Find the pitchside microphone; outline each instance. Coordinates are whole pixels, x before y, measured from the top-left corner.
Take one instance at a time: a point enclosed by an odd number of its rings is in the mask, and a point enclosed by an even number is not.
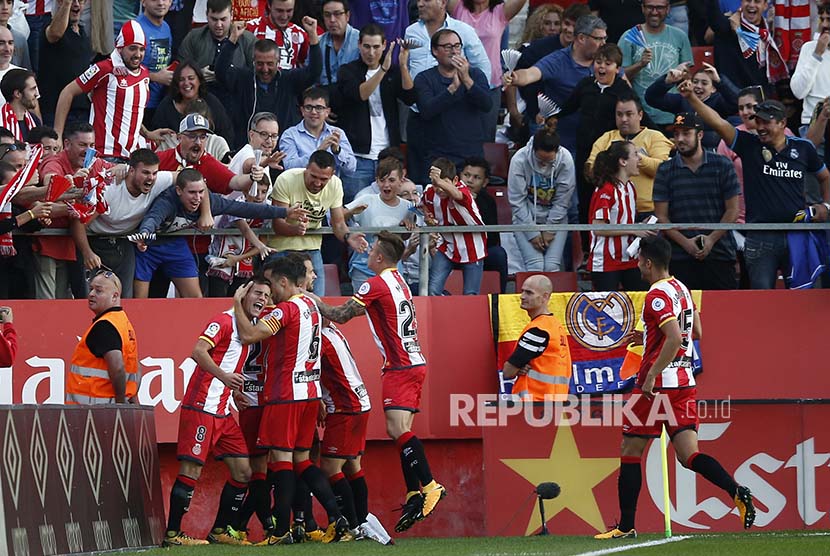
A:
[[[543,503],[543,500],[557,498],[561,492],[560,486],[554,482],[545,482],[539,484],[535,489],[538,498],[541,521],[541,530],[539,535],[548,535],[549,533],[547,528]]]

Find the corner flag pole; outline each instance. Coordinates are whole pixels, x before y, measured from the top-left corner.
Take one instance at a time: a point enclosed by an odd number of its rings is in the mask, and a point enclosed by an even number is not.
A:
[[[665,427],[663,427],[659,441],[660,441],[661,465],[662,469],[663,489],[664,517],[665,533],[665,537],[669,539],[672,535],[671,526],[671,512],[669,488],[668,461],[667,456],[668,441]]]

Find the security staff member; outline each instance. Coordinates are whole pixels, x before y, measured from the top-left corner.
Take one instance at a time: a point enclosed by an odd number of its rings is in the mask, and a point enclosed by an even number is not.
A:
[[[101,270],[91,279],[88,300],[89,307],[95,314],[93,322],[76,347],[71,360],[71,366],[66,378],[66,404],[87,404],[134,403],[140,378],[137,351],[136,334],[125,312],[119,305],[122,288],[120,280],[111,270]]]
[[[563,400],[567,396],[572,372],[570,352],[565,328],[559,320],[547,310],[552,288],[550,280],[545,275],[533,275],[523,283],[521,294],[521,308],[527,312],[531,320],[521,333],[513,353],[505,363],[503,371],[505,378],[518,377],[511,391],[523,401],[550,401]]]

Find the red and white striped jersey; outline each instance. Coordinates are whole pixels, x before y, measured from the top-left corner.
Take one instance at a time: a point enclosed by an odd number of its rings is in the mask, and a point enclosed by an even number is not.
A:
[[[49,14],[52,14],[53,6],[53,0],[24,0],[26,4],[26,8],[25,15],[30,16]]]
[[[321,376],[321,382],[323,390],[323,399],[328,413],[346,413],[353,414],[362,413],[370,410],[371,406],[368,394],[345,336],[331,323],[330,325],[322,327]]]
[[[23,132],[20,125],[11,103],[7,103],[0,107],[0,125],[10,131],[14,136],[16,141],[20,142],[24,142]],[[30,130],[38,124],[30,113],[27,110],[24,114],[24,121],[27,129]]]
[[[198,338],[211,344],[210,356],[221,370],[228,373],[240,373],[244,364],[248,357],[249,346],[243,345],[239,337],[234,311],[230,309],[213,318]],[[228,415],[230,411],[228,402],[231,392],[221,381],[205,369],[197,366],[187,386],[182,403],[182,407],[221,416]]]
[[[92,104],[89,120],[94,129],[96,146],[99,156],[106,157],[112,156],[128,158],[133,151],[146,145],[140,134],[145,106],[149,97],[149,73],[146,67],[142,66],[135,72],[130,72],[123,76],[113,74],[113,63],[111,59],[106,59],[92,65],[75,80],[84,93],[91,94]]]
[[[405,281],[395,268],[389,268],[367,280],[353,297],[356,302],[365,307],[369,325],[377,346],[384,358],[383,371],[406,369],[426,364],[418,341],[415,308],[411,293]]]
[[[690,387],[695,385],[693,373],[693,333],[695,313],[695,305],[687,287],[673,276],[653,284],[646,295],[643,308],[642,318],[645,326],[643,339],[644,343],[644,352],[638,376],[638,384],[642,385],[665,342],[665,336],[660,328],[666,321],[673,319],[678,321],[682,337],[681,345],[673,361],[655,378],[655,389],[666,389]]]
[[[425,208],[432,213],[440,226],[462,225],[463,226],[484,225],[482,217],[469,189],[463,182],[459,181],[455,184],[464,197],[458,201],[454,200],[450,197],[440,197],[433,186],[428,187],[424,193],[423,201]],[[476,262],[483,259],[487,256],[487,240],[486,233],[470,232],[466,233],[441,233],[437,248],[453,262],[458,263]]]
[[[606,183],[602,186],[595,189],[591,199],[589,211],[589,221],[599,220],[611,224],[632,224],[636,222],[636,192],[633,184],[629,181],[624,184],[618,184]],[[636,236],[630,235],[607,237],[591,232],[591,245],[590,256],[588,260],[588,271],[599,272],[623,270],[637,267],[637,259],[629,257],[626,250]]]
[[[278,29],[267,14],[247,22],[246,29],[258,39],[271,39],[277,44],[279,57],[278,67],[282,70],[289,70],[304,65],[309,52],[309,37],[305,30],[293,23],[289,23],[284,30]]]
[[[265,378],[263,402],[267,404],[284,403],[321,399],[320,374],[321,317],[315,302],[307,296],[301,294],[292,297],[288,300],[279,304],[259,321],[270,329],[273,335],[262,342],[265,362]]]

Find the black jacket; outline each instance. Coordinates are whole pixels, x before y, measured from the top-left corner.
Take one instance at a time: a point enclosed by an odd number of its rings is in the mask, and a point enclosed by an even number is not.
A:
[[[254,113],[264,111],[273,112],[277,117],[282,131],[300,122],[299,97],[304,89],[314,84],[322,69],[322,56],[318,45],[310,45],[308,65],[298,68],[280,71],[267,88],[261,88],[252,69],[233,67],[232,62],[238,45],[229,41],[222,48],[215,61],[215,70],[218,81],[230,91],[236,100],[229,108],[234,125],[234,150],[242,147],[247,141],[248,122]]]
[[[332,109],[338,116],[338,125],[345,131],[355,153],[367,155],[371,146],[370,101],[360,99],[359,86],[366,81],[366,74],[368,67],[362,60],[358,59],[340,67],[336,84],[338,95],[332,95]],[[390,146],[399,146],[401,142],[397,99],[408,105],[413,104],[417,99],[414,88],[405,91],[402,87],[400,69],[393,65],[382,79],[380,85],[381,104],[387,127]]]

